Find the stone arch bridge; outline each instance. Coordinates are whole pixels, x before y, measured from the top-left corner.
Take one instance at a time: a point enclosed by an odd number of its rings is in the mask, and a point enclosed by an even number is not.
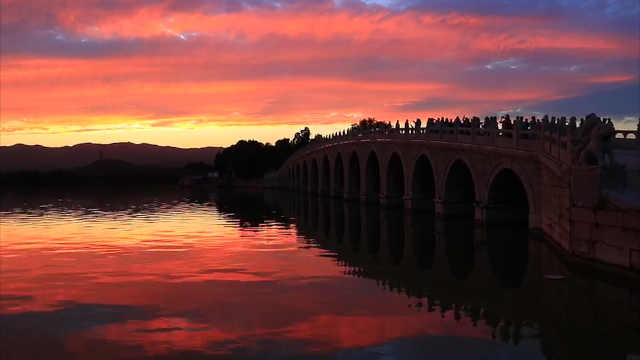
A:
[[[525,221],[531,229],[539,229],[567,251],[603,262],[640,269],[640,213],[631,210],[599,211],[601,170],[599,166],[576,166],[571,139],[556,132],[457,128],[379,129],[358,133],[353,133],[316,140],[290,157],[277,173],[279,185],[295,191],[383,205],[433,211],[438,215],[452,215],[474,217],[478,222]],[[615,140],[637,148],[638,139],[625,137]]]

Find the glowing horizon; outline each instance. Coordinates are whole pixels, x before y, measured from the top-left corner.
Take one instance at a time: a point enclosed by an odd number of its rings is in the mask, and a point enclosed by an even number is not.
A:
[[[509,5],[487,0],[470,5],[461,1],[332,1],[272,0],[232,1],[202,0],[113,1],[32,1],[2,0],[0,76],[1,146],[19,143],[59,146],[87,142],[141,142],[185,147],[227,146],[242,138],[273,142],[308,125],[314,133],[327,133],[342,129],[361,118],[371,116],[385,121],[430,116],[483,115],[507,111],[514,114],[553,113],[580,116],[592,111],[615,118],[621,127],[635,127],[639,115],[640,5],[632,1],[597,1],[587,5],[577,1],[545,1],[543,5],[517,1]]]

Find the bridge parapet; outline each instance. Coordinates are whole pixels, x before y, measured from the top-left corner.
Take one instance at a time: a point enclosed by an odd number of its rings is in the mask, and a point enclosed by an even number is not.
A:
[[[347,141],[373,139],[381,139],[398,140],[396,139],[443,141],[454,143],[480,145],[497,148],[534,152],[566,165],[571,165],[577,161],[576,147],[581,139],[571,133],[577,132],[575,127],[572,132],[570,127],[565,125],[546,131],[541,125],[534,130],[523,130],[516,126],[512,129],[491,129],[455,126],[451,127],[437,125],[418,128],[374,128],[356,131],[352,129],[313,139],[309,145],[299,150],[290,159],[294,159],[302,154],[309,153],[326,146]],[[612,143],[614,148],[620,148],[640,150],[640,129],[636,130],[615,130]]]
[[[454,143],[478,145],[497,148],[533,152],[537,152],[558,161],[569,165],[572,161],[572,141],[570,136],[562,135],[558,132],[545,131],[541,129],[536,131],[515,129],[511,130],[452,127],[450,128],[410,128],[368,129],[364,131],[351,131],[314,139],[311,143],[294,154],[290,159],[294,159],[303,154],[310,153],[327,146],[347,141],[369,140],[373,139],[386,140],[423,140]]]

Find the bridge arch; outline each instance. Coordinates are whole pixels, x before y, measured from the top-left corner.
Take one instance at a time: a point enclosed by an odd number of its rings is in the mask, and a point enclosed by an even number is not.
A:
[[[371,150],[368,155],[366,163],[365,172],[365,189],[366,193],[367,201],[374,202],[379,201],[380,193],[380,165],[378,157],[375,151]]]
[[[320,193],[326,195],[330,195],[331,185],[331,181],[330,164],[328,156],[326,153],[323,157],[322,164]]]
[[[360,164],[359,159],[357,154],[354,150],[350,156],[349,160],[348,177],[348,196],[354,198],[359,198],[361,190],[360,188],[361,180],[361,175]]]
[[[476,187],[477,182],[474,177],[469,163],[461,158],[456,158],[450,165],[445,174],[444,183],[443,209],[445,215],[451,215],[465,217],[473,217],[474,215],[476,198],[477,194]]]
[[[342,158],[341,153],[337,153],[336,157],[334,161],[333,184],[333,194],[337,196],[344,196],[344,181],[345,177],[344,172],[344,166]]]
[[[387,164],[386,171],[386,196],[389,204],[394,204],[401,203],[405,193],[405,179],[403,163],[397,152],[391,153],[391,155]]]
[[[419,210],[433,211],[434,207],[434,201],[436,197],[436,180],[431,160],[427,154],[421,153],[414,162],[411,183],[412,208]]]
[[[309,173],[308,166],[306,161],[303,161],[302,170],[302,188],[304,192],[310,191],[309,190]]]
[[[318,163],[315,157],[311,160],[311,164],[310,185],[311,185],[310,192],[313,193],[318,193],[319,189],[319,172]]]
[[[486,204],[485,222],[490,223],[501,223],[528,224],[530,214],[534,212],[530,187],[525,183],[524,178],[518,170],[514,167],[507,166],[503,164],[496,167],[489,178],[485,200]]]

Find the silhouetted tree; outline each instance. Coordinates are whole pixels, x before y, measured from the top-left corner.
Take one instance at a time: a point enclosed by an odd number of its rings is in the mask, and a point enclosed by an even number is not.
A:
[[[291,155],[297,150],[309,144],[311,140],[311,132],[307,126],[305,128],[294,134],[293,140],[285,138],[276,141],[274,146],[269,143],[264,144],[254,140],[240,140],[236,144],[224,149],[216,155],[214,169],[219,172],[223,176],[233,175],[242,179],[253,179],[262,177],[267,172],[277,170],[286,160]]]
[[[389,123],[382,121],[378,121],[374,118],[370,117],[361,120],[357,123],[351,125],[351,129],[356,131],[360,131],[372,129],[384,129],[393,127]]]

